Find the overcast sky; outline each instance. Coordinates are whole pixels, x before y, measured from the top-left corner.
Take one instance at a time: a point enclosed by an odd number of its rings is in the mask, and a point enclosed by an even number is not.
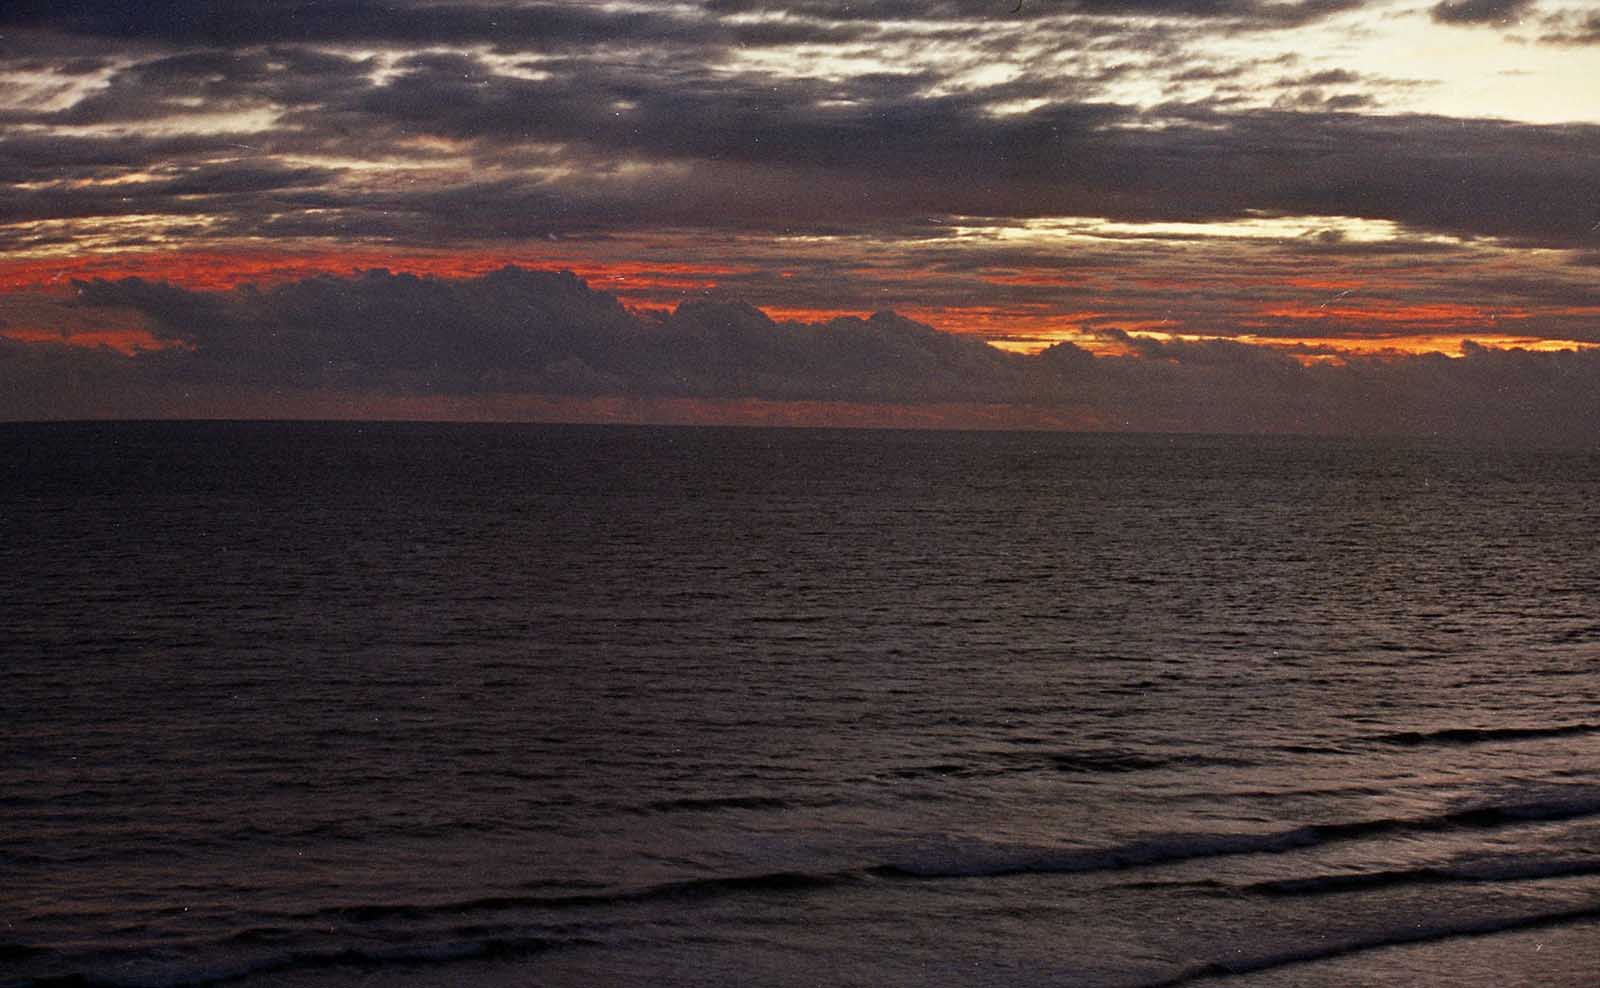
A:
[[[1569,0],[710,0],[705,3],[328,0],[278,2],[23,0],[0,8],[0,417],[361,416],[988,425],[1243,431],[1430,432],[1589,440],[1600,425],[1600,272],[1600,3]]]

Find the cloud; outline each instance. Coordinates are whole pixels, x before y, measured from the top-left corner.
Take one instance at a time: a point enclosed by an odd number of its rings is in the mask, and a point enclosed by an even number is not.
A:
[[[478,257],[478,262],[411,269],[461,273],[509,260],[598,270],[630,305],[671,306],[708,288],[765,301],[775,313],[899,310],[950,329],[1042,341],[1080,332],[1156,326],[1201,335],[1299,338],[1455,331],[1595,339],[1592,292],[1582,286],[1600,200],[1600,127],[1401,113],[1428,83],[1373,75],[1372,60],[1323,43],[1349,29],[1354,53],[1400,22],[1357,0],[1032,0],[1021,5],[990,0],[733,0],[665,5],[445,0],[293,0],[280,4],[17,0],[0,9],[0,165],[0,249],[13,259],[106,259],[138,247],[184,254],[352,252],[338,272],[423,254]],[[808,329],[771,330],[757,313],[689,306],[662,320],[568,314],[586,332],[568,341],[505,299],[515,275],[500,284],[341,280],[201,298],[116,283],[131,307],[197,346],[194,353],[159,354],[160,367],[266,387],[351,386],[471,394],[502,386],[557,394],[768,395],[925,401],[942,392],[1041,397],[1047,362],[940,349],[903,326],[867,321],[833,327],[862,363],[824,363]],[[1435,6],[1435,21],[1474,24],[1533,9],[1531,2],[1463,0]],[[666,286],[621,277],[638,255],[724,271]],[[1188,368],[1233,366],[1234,350],[1206,347],[1138,358]],[[1538,22],[1575,45],[1592,26],[1570,7]],[[477,364],[446,352],[442,326],[485,354]],[[340,307],[348,296],[382,317],[386,336]],[[898,382],[869,367],[920,366]],[[1095,381],[1108,381],[1116,364],[1097,358]],[[1374,17],[1322,23],[1368,6]],[[310,339],[300,312],[324,321]]]
[[[1570,46],[1600,45],[1600,13],[1593,12],[1583,15],[1573,12],[1562,12],[1550,16],[1545,22],[1546,32],[1539,37],[1540,41],[1547,44]]]
[[[1029,0],[1008,8],[986,0],[884,0],[871,4],[856,3],[851,0],[709,0],[703,7],[716,14],[783,13],[794,16],[833,21],[864,19],[907,20],[946,20],[1012,18],[1030,19],[1072,14],[1114,18],[1166,17],[1198,22],[1221,21],[1246,29],[1269,29],[1301,25],[1362,7],[1366,0]]]
[[[1430,9],[1430,14],[1434,22],[1457,25],[1502,24],[1519,19],[1532,9],[1537,0],[1442,0]]]
[[[507,49],[575,49],[640,40],[757,45],[841,42],[859,37],[860,31],[846,27],[815,25],[724,25],[711,18],[682,16],[670,11],[612,10],[593,5],[563,3],[421,2],[414,0],[285,0],[271,4],[219,3],[214,0],[145,0],[139,4],[112,0],[14,0],[0,9],[0,26],[53,30],[78,35],[142,40],[175,45],[203,44],[224,48],[280,43],[374,43],[394,45],[488,44]]]
[[[279,47],[244,53],[210,50],[191,51],[137,62],[112,73],[103,88],[95,90],[65,109],[27,117],[33,124],[78,126],[107,123],[166,120],[193,115],[218,115],[256,108],[277,110],[323,104],[343,91],[366,84],[374,66],[368,58],[348,57],[292,47]]]
[[[1264,213],[1388,219],[1423,230],[1520,239],[1555,246],[1581,242],[1588,236],[1593,202],[1600,200],[1600,127],[1544,126],[1417,116],[1359,117],[1340,112],[1262,111],[1221,114],[1204,108],[1174,106],[1154,116],[1107,104],[1056,104],[1025,114],[995,119],[968,98],[869,101],[825,108],[779,86],[728,104],[708,96],[630,91],[626,120],[609,110],[604,87],[546,88],[533,83],[467,91],[419,78],[365,101],[355,112],[442,137],[495,140],[514,134],[567,143],[599,156],[696,165],[692,176],[717,177],[704,184],[665,172],[643,183],[673,188],[639,211],[619,211],[640,222],[690,218],[671,206],[713,190],[725,208],[697,214],[713,225],[838,223],[847,227],[941,215],[1001,217],[1095,216],[1134,221],[1228,220]],[[1361,103],[1317,95],[1336,111]],[[560,197],[561,186],[540,187]]]
[[[134,61],[71,107],[36,114],[0,139],[0,179],[38,186],[13,193],[16,221],[148,214],[206,218],[201,236],[389,238],[419,244],[659,227],[892,233],[960,216],[999,219],[1085,215],[1128,221],[1219,221],[1268,214],[1388,219],[1417,230],[1567,247],[1585,243],[1600,194],[1600,127],[1348,112],[1370,105],[1370,95],[1346,90],[1357,76],[1334,68],[1291,78],[1280,110],[1175,103],[1147,109],[1062,94],[1035,77],[934,93],[945,77],[923,72],[780,78],[683,62],[554,59],[522,74],[485,54],[430,52],[394,59],[379,77],[369,59],[280,47],[248,51],[194,51]],[[191,114],[263,113],[254,131],[189,137],[54,135],[39,128],[171,124]],[[1028,112],[996,114],[997,101],[1038,101]],[[65,168],[76,183],[67,191],[47,187]],[[339,166],[350,159],[376,165],[358,172]]]
[[[600,386],[655,397],[913,400],[951,400],[999,396],[1010,356],[972,339],[944,334],[886,313],[867,319],[837,319],[823,326],[779,326],[755,308],[731,302],[690,302],[659,318],[633,316],[607,293],[594,291],[572,275],[508,268],[479,278],[450,280],[371,271],[351,278],[317,277],[262,290],[248,286],[231,292],[196,292],[138,279],[79,283],[79,304],[86,308],[136,312],[159,338],[182,340],[192,347],[190,372],[218,381],[242,384],[458,394],[509,390],[559,394],[591,392]]]
[[[275,165],[228,164],[187,169],[174,175],[141,182],[122,183],[87,189],[57,183],[15,194],[0,215],[6,222],[112,217],[158,213],[171,219],[215,213],[235,213],[273,209],[283,190],[320,186],[337,174],[331,169]]]
[[[948,403],[1003,406],[1115,428],[1247,432],[1430,433],[1588,441],[1600,423],[1600,353],[1530,353],[1465,346],[1465,357],[1348,357],[1343,364],[1303,364],[1295,352],[1223,340],[1161,341],[1114,333],[1127,355],[1099,358],[1069,343],[1030,357],[1010,354],[887,312],[809,324],[776,322],[742,302],[708,300],[686,303],[669,313],[636,314],[569,274],[510,268],[472,279],[419,278],[376,271],[345,278],[317,277],[266,289],[200,292],[134,279],[80,283],[76,306],[88,313],[133,313],[159,338],[184,340],[186,347],[131,355],[0,339],[0,383],[16,386],[0,412],[11,417],[53,417],[153,402],[184,415],[184,394],[276,393],[286,414],[294,414],[296,395],[535,396],[551,400],[745,400],[905,405]]]

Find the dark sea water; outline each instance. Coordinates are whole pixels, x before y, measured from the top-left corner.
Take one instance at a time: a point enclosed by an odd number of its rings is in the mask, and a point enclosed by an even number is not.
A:
[[[1594,985],[1600,949],[1600,454],[1394,442],[1139,436],[358,424],[0,425],[0,985],[243,986],[597,985],[1554,986]]]

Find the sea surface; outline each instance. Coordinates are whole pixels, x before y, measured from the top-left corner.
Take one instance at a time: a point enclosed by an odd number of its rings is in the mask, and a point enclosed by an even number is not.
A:
[[[1315,988],[1363,985],[1592,987],[1600,969],[1600,453],[1394,440],[407,424],[148,423],[0,425],[0,986],[1009,986]]]

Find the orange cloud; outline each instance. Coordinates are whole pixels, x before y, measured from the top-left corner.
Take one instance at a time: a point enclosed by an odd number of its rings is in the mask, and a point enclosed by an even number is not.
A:
[[[1339,354],[1408,356],[1431,353],[1460,355],[1464,340],[1492,349],[1520,349],[1541,351],[1581,350],[1598,348],[1600,344],[1579,341],[1510,335],[1470,333],[1413,334],[1377,337],[1301,337],[1297,338],[1242,336],[1236,338],[1238,342],[1279,347],[1302,347],[1326,352],[1308,355],[1312,362]]]
[[[15,342],[34,344],[53,344],[84,348],[106,347],[128,356],[144,351],[189,347],[182,341],[158,338],[147,330],[136,328],[109,329],[67,333],[56,330],[37,328],[8,328],[0,332],[0,336]]]
[[[1067,275],[1058,270],[1051,269],[1041,270],[1030,269],[1004,273],[988,273],[980,275],[980,280],[986,283],[995,285],[1029,287],[1080,287],[1086,284],[1104,284],[1103,279]]]
[[[66,291],[73,280],[137,277],[168,282],[194,290],[227,290],[246,283],[273,285],[319,275],[347,275],[378,268],[415,275],[454,278],[478,276],[511,264],[534,268],[566,268],[595,285],[639,301],[674,300],[686,292],[700,292],[715,287],[718,277],[749,272],[754,269],[712,264],[596,261],[571,250],[508,251],[400,252],[343,248],[319,252],[190,251],[175,253],[123,253],[61,258],[27,258],[0,262],[0,291],[41,290]]]
[[[812,307],[785,307],[759,306],[760,310],[775,322],[793,322],[812,323],[825,322],[838,318],[856,317],[861,318],[871,316],[871,312],[858,309],[843,309]]]
[[[1282,279],[1284,283],[1298,288],[1305,288],[1322,291],[1353,291],[1367,287],[1367,282],[1360,280],[1344,280],[1315,277],[1299,276]],[[1272,284],[1269,280],[1263,283]]]
[[[1501,319],[1527,319],[1532,314],[1523,309],[1495,308],[1453,303],[1433,303],[1408,305],[1376,303],[1370,306],[1278,304],[1257,308],[1257,315],[1268,318],[1298,320],[1322,320],[1339,322],[1426,325],[1436,326],[1485,324]]]

